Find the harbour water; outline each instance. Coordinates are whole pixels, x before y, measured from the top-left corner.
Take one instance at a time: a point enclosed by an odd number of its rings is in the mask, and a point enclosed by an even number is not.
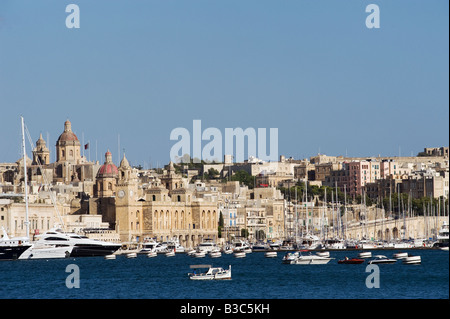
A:
[[[325,265],[287,265],[280,263],[284,252],[278,252],[278,258],[265,258],[263,253],[254,252],[241,259],[224,254],[219,258],[193,258],[181,253],[171,258],[161,255],[149,259],[145,254],[129,259],[124,256],[118,256],[113,260],[107,260],[101,257],[91,257],[50,260],[38,260],[6,261],[0,262],[0,299],[7,299],[449,299],[449,252],[438,250],[407,250],[412,254],[421,256],[423,262],[418,265],[406,265],[399,261],[395,264],[379,265],[379,288],[368,288],[366,281],[371,272],[366,272],[367,263],[352,265],[337,264],[337,261],[346,257],[356,257],[359,251],[330,251],[330,257],[335,258]],[[218,281],[193,281],[188,278],[189,266],[195,264],[209,264],[226,268],[232,265],[232,280]],[[372,251],[373,255],[381,254],[391,258],[397,250]],[[79,288],[68,288],[67,281],[78,276]],[[79,273],[73,272],[73,264]]]

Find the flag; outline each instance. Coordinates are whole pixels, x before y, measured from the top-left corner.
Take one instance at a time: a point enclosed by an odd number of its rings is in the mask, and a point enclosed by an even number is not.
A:
[[[85,149],[89,149],[89,143],[88,143],[84,145],[84,149],[87,150]]]

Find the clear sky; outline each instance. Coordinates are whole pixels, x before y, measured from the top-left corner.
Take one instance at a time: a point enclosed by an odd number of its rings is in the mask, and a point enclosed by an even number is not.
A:
[[[317,154],[359,156],[382,156],[415,155],[426,147],[449,146],[449,2],[445,0],[418,1],[308,0],[183,0],[49,1],[1,0],[0,8],[0,162],[15,162],[21,155],[20,115],[24,116],[28,128],[35,143],[41,132],[48,141],[54,162],[56,140],[63,130],[65,120],[69,119],[80,141],[90,142],[90,159],[103,162],[105,152],[110,149],[117,164],[119,135],[121,153],[124,149],[131,164],[155,167],[169,163],[169,150],[176,143],[168,138],[174,128],[183,127],[192,132],[193,119],[201,119],[203,128],[214,127],[224,132],[224,128],[278,128],[278,153],[296,158],[308,158]],[[80,29],[67,29],[65,8],[72,2],[80,7]],[[366,5],[376,3],[380,10],[380,29],[366,28]]]

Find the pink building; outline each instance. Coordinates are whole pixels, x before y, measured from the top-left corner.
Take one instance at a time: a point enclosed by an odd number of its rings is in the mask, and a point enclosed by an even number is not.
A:
[[[362,194],[363,187],[368,183],[372,183],[376,180],[381,178],[380,169],[380,162],[364,161],[356,161],[354,162],[349,162],[345,163],[345,168],[343,168],[347,171],[348,181],[346,187],[348,194],[352,197]]]

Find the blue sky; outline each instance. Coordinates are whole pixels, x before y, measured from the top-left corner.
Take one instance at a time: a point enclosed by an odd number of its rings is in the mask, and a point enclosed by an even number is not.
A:
[[[360,156],[390,156],[418,154],[425,147],[449,146],[449,41],[448,1],[361,1],[248,0],[106,1],[59,0],[47,1],[1,0],[0,8],[0,162],[14,162],[20,157],[20,114],[24,117],[34,141],[42,134],[49,142],[53,160],[56,140],[63,130],[65,120],[69,119],[78,138],[90,143],[90,159],[103,162],[105,153],[109,148],[118,163],[118,138],[120,134],[120,153],[124,149],[131,164],[157,167],[168,163],[170,149],[176,143],[168,138],[174,128],[183,127],[192,132],[192,120],[202,120],[202,128],[215,127],[224,132],[225,128],[278,128],[278,153],[297,158],[308,158],[317,154]],[[365,8],[372,2],[380,7],[380,29],[367,29]],[[76,3],[80,9],[80,29],[66,29],[66,5]]]

